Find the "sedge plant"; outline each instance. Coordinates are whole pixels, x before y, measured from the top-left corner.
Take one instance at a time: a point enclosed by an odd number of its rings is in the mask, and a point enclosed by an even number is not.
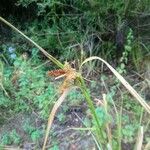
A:
[[[83,76],[81,75],[81,71],[84,64],[93,60],[98,60],[104,63],[120,81],[125,87],[136,99],[150,115],[150,107],[145,101],[132,87],[115,69],[104,60],[102,58],[95,56],[88,58],[82,62],[79,71],[78,71],[73,68],[67,63],[64,64],[48,53],[41,47],[36,43],[19,30],[7,21],[1,17],[0,16],[0,20],[6,24],[14,30],[19,33],[27,40],[33,44],[35,46],[49,59],[55,64],[59,67],[61,68],[64,73],[63,75],[64,79],[63,83],[62,84],[61,89],[60,91],[61,95],[57,102],[55,104],[50,114],[48,121],[47,129],[46,131],[45,138],[42,150],[44,150],[46,149],[46,145],[50,129],[56,112],[68,94],[72,87],[76,87],[80,88],[87,102],[89,108],[92,114],[94,120],[96,124],[94,125],[96,126],[95,130],[95,134],[98,142],[101,148],[108,143],[111,145],[111,140],[109,137],[108,141],[106,141],[101,128],[99,119],[97,114],[96,114],[94,105],[85,83],[84,80]],[[108,124],[107,127],[108,129]]]

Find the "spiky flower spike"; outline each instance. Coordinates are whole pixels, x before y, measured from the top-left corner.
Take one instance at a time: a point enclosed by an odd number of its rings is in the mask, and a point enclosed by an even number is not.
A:
[[[78,74],[74,68],[72,68],[68,62],[65,62],[64,67],[63,69],[54,70],[52,71],[48,71],[48,75],[51,76],[56,77],[56,79],[61,78],[59,77],[64,77],[64,80],[60,87],[60,92],[63,93],[64,91],[65,90],[70,87],[74,85],[74,82],[78,75]]]

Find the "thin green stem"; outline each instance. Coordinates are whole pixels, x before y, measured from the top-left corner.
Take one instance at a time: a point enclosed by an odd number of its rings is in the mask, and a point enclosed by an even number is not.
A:
[[[97,135],[100,142],[101,140],[103,144],[104,142],[104,136],[102,131],[101,128],[98,117],[95,111],[95,108],[92,101],[89,93],[87,89],[83,79],[81,75],[77,80],[78,80],[78,85],[80,88],[82,92],[85,97],[87,102],[92,114],[94,119],[96,123],[96,124]]]

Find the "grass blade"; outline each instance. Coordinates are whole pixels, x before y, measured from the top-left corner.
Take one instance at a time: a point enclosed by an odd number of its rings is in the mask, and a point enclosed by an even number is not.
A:
[[[51,112],[49,116],[48,123],[45,136],[44,142],[42,150],[45,150],[46,145],[48,138],[49,132],[51,128],[55,115],[58,109],[68,94],[69,93],[69,89],[66,89],[57,101],[53,107]]]
[[[96,56],[93,56],[88,58],[81,64],[80,68],[80,70],[82,66],[86,63],[93,60],[99,60],[103,62],[103,63],[107,65],[107,66],[113,73],[120,81],[125,87],[138,101],[150,115],[150,107],[145,101],[133,88],[119,73],[114,69],[111,65],[101,58]]]
[[[137,140],[135,146],[135,150],[142,150],[143,136],[144,132],[143,134],[143,126],[142,126],[139,128]]]

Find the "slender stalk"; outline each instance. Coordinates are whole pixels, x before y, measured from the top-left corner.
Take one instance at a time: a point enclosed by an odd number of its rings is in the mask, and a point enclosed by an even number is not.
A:
[[[9,94],[7,92],[4,87],[2,83],[0,83],[0,85],[5,94],[8,98],[10,98]]]
[[[97,141],[102,141],[103,144],[104,142],[104,136],[102,131],[101,128],[98,117],[95,111],[95,108],[92,102],[90,95],[87,90],[86,86],[82,77],[81,75],[78,79],[78,85],[80,88],[82,92],[85,97],[87,102],[92,114],[94,119],[96,123],[96,125],[97,135],[99,140]]]
[[[48,53],[40,46],[28,37],[22,32],[19,30],[14,26],[10,23],[0,16],[0,20],[6,24],[11,28],[22,35],[22,36],[30,42],[35,46],[42,52],[43,52],[44,55],[48,58],[54,63],[61,68],[63,68],[63,64],[51,55]]]
[[[3,85],[3,75],[4,77],[3,72],[3,64],[0,60],[0,86],[4,92],[6,96],[10,98],[6,90]]]
[[[117,125],[118,139],[118,150],[121,150],[121,138],[122,140],[121,135],[122,137],[121,132],[121,115],[117,115]]]
[[[112,135],[111,131],[110,122],[107,122],[105,126],[108,139],[108,143],[109,147],[113,148],[112,147]],[[108,106],[106,98],[106,94],[103,94],[104,107],[106,115],[107,116],[109,116],[108,111]]]

